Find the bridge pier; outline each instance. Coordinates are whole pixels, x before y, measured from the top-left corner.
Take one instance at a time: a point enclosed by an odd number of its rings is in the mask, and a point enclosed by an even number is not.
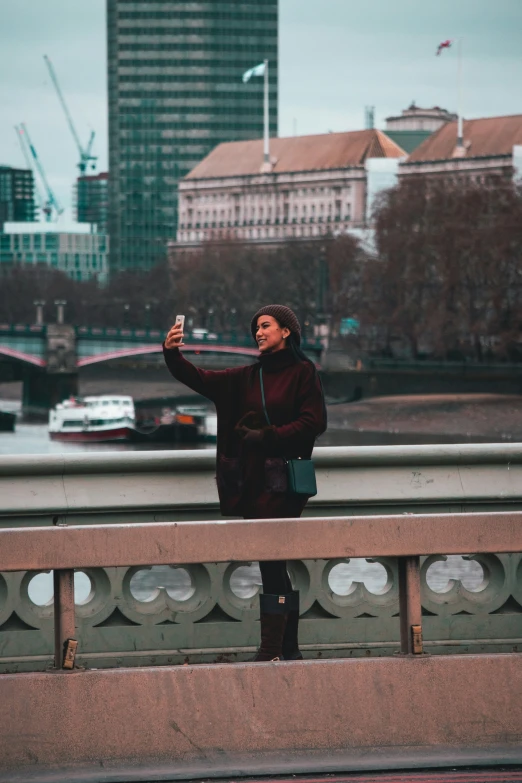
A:
[[[74,327],[61,323],[47,325],[46,332],[46,365],[43,369],[31,367],[26,370],[23,382],[23,390],[22,409],[24,417],[29,416],[45,416],[50,408],[54,407],[57,403],[70,396],[78,394],[78,377],[76,351],[76,335]]]
[[[58,403],[67,398],[78,393],[78,377],[77,373],[50,374],[45,371],[34,368],[30,368],[24,373],[22,399],[22,411],[24,418],[41,417],[47,416],[49,409],[53,407]]]

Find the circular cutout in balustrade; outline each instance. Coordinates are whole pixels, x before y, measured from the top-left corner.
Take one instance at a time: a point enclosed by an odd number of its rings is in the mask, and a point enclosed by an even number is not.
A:
[[[481,564],[474,560],[468,560],[459,555],[447,555],[444,560],[437,560],[430,565],[426,572],[426,583],[433,592],[440,593],[445,593],[452,589],[458,580],[464,588],[470,592],[481,592],[487,585],[487,577]]]
[[[383,591],[388,582],[388,576],[386,570],[383,565],[377,562],[370,562],[361,558],[354,558],[347,562],[341,562],[332,567],[328,574],[328,585],[334,594],[340,596],[349,596],[356,588],[358,583],[364,584],[365,588],[371,593],[377,594]]]
[[[40,572],[31,577],[27,586],[27,594],[31,602],[36,606],[43,607],[52,604],[54,595],[53,580],[53,572]],[[74,596],[76,605],[82,605],[88,602],[92,593],[92,583],[90,578],[84,571],[77,571],[74,575]]]
[[[159,595],[160,588],[164,588],[168,595],[175,600],[182,602],[187,601],[194,596],[197,589],[187,568],[166,566],[161,566],[153,566],[149,569],[139,569],[132,577],[130,581],[130,590],[132,595],[136,600],[144,603],[152,601]]]
[[[230,576],[229,583],[232,593],[239,598],[244,599],[252,598],[261,589],[261,574],[259,569],[259,565],[256,563],[248,565],[241,565],[234,569]]]

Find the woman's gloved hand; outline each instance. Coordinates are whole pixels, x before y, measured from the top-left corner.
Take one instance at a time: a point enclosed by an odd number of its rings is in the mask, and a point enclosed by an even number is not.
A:
[[[259,429],[250,429],[243,427],[243,442],[246,447],[255,447],[263,444],[265,434],[263,430]]]
[[[236,431],[242,434],[247,430],[262,430],[265,424],[257,412],[253,411],[249,411],[239,420],[235,427]]]
[[[273,439],[273,427],[267,426],[261,417],[257,412],[250,411],[241,418],[235,427],[235,430],[242,440],[244,448],[249,449],[267,449]]]

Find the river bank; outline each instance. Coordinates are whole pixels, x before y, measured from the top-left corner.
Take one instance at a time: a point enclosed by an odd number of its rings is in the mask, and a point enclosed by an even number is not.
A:
[[[371,398],[366,400],[329,406],[329,426],[335,430],[394,435],[424,437],[426,443],[439,442],[517,442],[522,441],[522,395],[464,394],[445,394],[441,395],[415,395]],[[444,441],[430,439],[445,437]]]

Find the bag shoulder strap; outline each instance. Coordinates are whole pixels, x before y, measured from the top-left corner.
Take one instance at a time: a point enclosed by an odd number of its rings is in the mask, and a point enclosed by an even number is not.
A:
[[[270,426],[271,424],[266,408],[263,379],[263,371],[261,366],[260,368],[259,375],[261,391],[261,395],[264,414],[267,422]]]

